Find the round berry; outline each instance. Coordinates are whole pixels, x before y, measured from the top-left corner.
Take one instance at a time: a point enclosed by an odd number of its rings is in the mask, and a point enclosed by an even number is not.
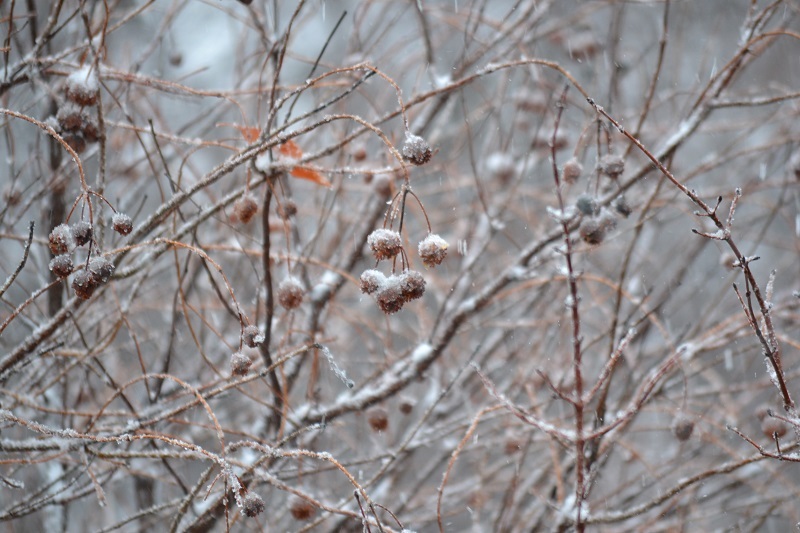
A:
[[[429,267],[433,267],[442,263],[447,254],[448,244],[443,238],[436,234],[430,234],[419,243],[418,250],[419,255],[425,265]]]
[[[283,307],[288,310],[294,309],[300,306],[303,300],[305,291],[300,281],[291,276],[288,277],[280,283],[277,289],[278,302]]]
[[[498,152],[492,154],[487,158],[486,165],[486,169],[492,178],[503,184],[507,184],[513,180],[516,175],[516,166],[513,156],[507,153]]]
[[[115,270],[113,263],[104,257],[96,257],[90,261],[88,265],[88,272],[90,277],[95,284],[99,285],[107,283]]]
[[[402,250],[402,240],[399,233],[389,229],[381,228],[372,232],[368,237],[367,241],[369,246],[377,260],[390,259],[396,256]]]
[[[372,294],[379,290],[379,289],[386,281],[386,276],[378,270],[371,269],[363,272],[360,277],[361,287],[361,291],[366,294]]]
[[[258,211],[258,204],[254,197],[248,193],[234,203],[233,209],[234,215],[238,220],[245,224],[249,223]]]
[[[112,223],[114,231],[124,236],[130,234],[133,228],[132,219],[127,215],[123,213],[118,212],[113,215],[112,219]]]
[[[692,435],[694,427],[694,423],[691,418],[683,414],[678,414],[673,420],[671,426],[671,430],[673,434],[678,440],[683,442],[688,440]]]
[[[291,199],[287,199],[282,203],[279,215],[285,220],[290,218],[296,215],[298,211],[298,207],[296,203]]]
[[[83,120],[80,108],[74,105],[68,103],[59,109],[56,115],[56,119],[61,131],[70,132],[79,130],[83,125]]]
[[[432,154],[431,146],[422,137],[408,133],[407,134],[402,149],[402,156],[408,161],[416,165],[423,165],[431,160]]]
[[[374,431],[379,432],[385,431],[388,427],[389,423],[387,410],[379,407],[371,410],[367,413],[367,419],[370,426]]]
[[[593,216],[599,212],[599,207],[597,202],[595,198],[587,194],[581,194],[576,201],[576,206],[581,213],[588,216]]]
[[[96,104],[99,96],[99,81],[96,72],[88,66],[84,66],[70,75],[66,81],[66,97],[73,102],[81,106],[92,106]]]
[[[401,310],[406,300],[399,285],[396,281],[396,276],[392,276],[387,283],[382,286],[377,292],[376,296],[376,300],[380,309],[387,314],[393,314]]]
[[[312,519],[316,512],[316,507],[304,499],[295,496],[291,498],[289,505],[290,512],[294,519],[300,521],[306,521]]]
[[[262,344],[266,339],[257,326],[253,325],[247,325],[244,329],[242,338],[245,345],[252,348]]]
[[[562,169],[562,177],[565,182],[571,184],[576,182],[581,176],[583,171],[583,167],[577,158],[573,157],[567,161],[564,165]]]
[[[265,504],[262,498],[258,495],[252,492],[248,492],[242,500],[242,510],[245,515],[249,517],[254,517],[262,513],[265,509]]]
[[[76,244],[79,246],[86,244],[92,239],[93,233],[93,227],[88,221],[82,220],[72,224],[72,232],[74,236]]]
[[[72,272],[74,267],[72,259],[69,254],[62,254],[54,257],[49,264],[49,268],[53,273],[55,275],[60,278],[67,278]]]
[[[591,245],[598,245],[605,239],[605,230],[598,220],[594,218],[585,218],[580,225],[579,232],[582,239],[587,243]]]
[[[767,415],[763,420],[761,424],[761,429],[764,435],[769,438],[782,437],[788,432],[788,426],[784,421]]]
[[[98,141],[100,136],[100,132],[98,124],[96,120],[85,113],[81,115],[83,122],[81,130],[86,141],[90,143],[94,143]]]
[[[240,352],[236,352],[231,355],[230,363],[232,376],[243,376],[247,374],[253,363],[251,359],[245,354]]]
[[[85,138],[79,132],[77,133],[64,135],[63,139],[68,146],[77,153],[79,154],[84,152],[86,148],[87,144]]]
[[[53,229],[49,235],[49,247],[54,256],[68,253],[75,247],[75,240],[71,227],[65,224],[60,224]]]
[[[88,300],[93,294],[98,285],[93,279],[89,272],[82,270],[77,272],[73,279],[72,287],[77,297],[86,300]]]
[[[400,282],[401,292],[406,301],[409,301],[423,297],[426,282],[421,273],[411,270],[407,270],[400,275]]]
[[[632,213],[632,209],[624,196],[620,195],[614,200],[613,205],[614,209],[621,215],[626,218]]]
[[[617,154],[607,154],[601,158],[599,164],[599,168],[602,173],[614,179],[618,178],[624,171],[625,163],[623,157]]]

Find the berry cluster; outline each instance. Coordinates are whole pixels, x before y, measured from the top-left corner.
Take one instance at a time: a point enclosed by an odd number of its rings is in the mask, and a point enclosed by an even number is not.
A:
[[[62,136],[65,142],[77,153],[82,153],[89,143],[94,143],[98,141],[100,133],[96,114],[89,110],[97,105],[99,98],[99,81],[95,70],[88,66],[84,66],[70,75],[64,85],[64,95],[66,100],[61,104],[55,116],[54,127]]]
[[[89,299],[97,288],[109,281],[114,272],[115,267],[109,259],[92,250],[94,231],[93,226],[88,220],[81,220],[71,225],[61,224],[53,228],[48,238],[49,248],[54,256],[48,266],[55,276],[61,279],[67,279],[75,270],[72,253],[78,248],[89,244],[89,253],[84,267],[75,274],[71,285],[76,296],[82,299]],[[129,234],[132,230],[132,220],[126,214],[116,213],[111,220],[114,230],[123,235]]]

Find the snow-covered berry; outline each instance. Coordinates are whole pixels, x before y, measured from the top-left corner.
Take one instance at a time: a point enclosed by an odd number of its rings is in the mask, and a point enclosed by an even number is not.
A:
[[[300,306],[303,300],[305,291],[302,284],[295,277],[289,276],[280,283],[277,289],[278,302],[283,308],[290,310],[294,309]]]
[[[516,175],[516,165],[513,157],[511,154],[500,152],[490,154],[486,161],[486,169],[492,178],[503,184],[507,184],[513,180]]]
[[[421,137],[407,132],[402,149],[402,156],[408,161],[416,165],[422,165],[430,161],[432,155],[432,151],[431,147],[427,141]]]
[[[447,254],[448,244],[444,239],[437,234],[428,234],[419,244],[418,249],[418,253],[424,264],[429,267],[433,267],[442,263]]]
[[[401,310],[406,300],[403,295],[402,290],[396,276],[391,276],[383,286],[376,292],[376,300],[379,307],[385,314],[393,314]]]
[[[673,420],[671,426],[671,430],[674,436],[680,441],[687,441],[692,435],[694,427],[694,423],[691,418],[684,414],[678,414]]]
[[[65,143],[77,153],[80,154],[84,152],[87,146],[86,140],[80,132],[76,132],[71,134],[63,135],[63,139]]]
[[[599,206],[596,199],[592,196],[587,194],[582,194],[577,198],[576,202],[576,206],[578,210],[582,213],[587,216],[593,216],[599,212]]]
[[[262,498],[258,495],[252,492],[248,492],[242,500],[242,510],[245,515],[249,517],[254,517],[262,513],[265,509],[265,504]]]
[[[234,215],[239,221],[245,224],[249,223],[258,211],[258,204],[254,197],[251,194],[247,193],[234,203],[233,209]]]
[[[613,205],[614,209],[621,215],[626,218],[633,212],[624,195],[620,195],[614,200]]]
[[[367,420],[370,426],[374,431],[379,432],[385,431],[388,427],[389,423],[388,417],[388,413],[385,408],[378,407],[370,410],[367,414]]]
[[[72,231],[75,241],[78,246],[82,246],[90,241],[93,235],[93,227],[88,221],[80,220],[72,225]]]
[[[625,162],[621,155],[615,154],[607,154],[601,158],[599,162],[599,168],[602,173],[614,179],[618,178],[624,171],[625,166]]]
[[[562,177],[565,182],[571,184],[575,182],[580,178],[583,171],[583,167],[577,158],[573,157],[567,161],[564,165],[562,169]]]
[[[245,354],[241,352],[236,352],[231,355],[230,364],[232,376],[243,376],[247,374],[253,363],[251,359]]]
[[[412,270],[408,270],[399,275],[400,286],[403,297],[408,301],[420,298],[424,295],[426,281],[420,272]]]
[[[390,259],[396,256],[402,250],[402,239],[398,232],[385,228],[381,228],[373,231],[368,237],[367,241],[369,246],[377,260]]]
[[[69,76],[66,81],[66,96],[69,100],[82,106],[92,106],[97,103],[99,90],[99,82],[96,71],[87,65],[76,71]]]
[[[69,254],[62,254],[54,257],[49,264],[49,268],[53,273],[55,275],[60,278],[67,278],[72,272],[74,267],[72,259]]]
[[[112,220],[113,230],[120,234],[124,236],[130,234],[133,228],[132,219],[126,214],[118,212],[113,215]]]
[[[386,276],[380,271],[374,269],[370,269],[363,272],[360,277],[360,283],[361,291],[366,294],[374,294],[386,281]]]
[[[265,338],[257,326],[253,325],[249,325],[244,328],[242,338],[245,345],[252,348],[258,346],[264,342]]]
[[[91,259],[88,265],[88,272],[90,277],[96,285],[106,284],[115,271],[115,267],[111,261],[104,257],[101,256]]]
[[[598,245],[605,239],[605,230],[598,220],[594,218],[585,218],[581,223],[579,230],[581,238],[587,243],[591,245]]]
[[[67,132],[80,130],[83,125],[83,120],[80,108],[73,104],[68,103],[60,108],[56,114],[56,118],[61,131],[67,131]]]
[[[75,274],[72,284],[72,287],[77,297],[86,300],[88,300],[93,294],[98,285],[93,279],[89,272],[85,270],[81,270]]]
[[[49,247],[54,256],[68,253],[75,247],[75,239],[71,228],[66,224],[60,224],[53,229],[49,235]]]

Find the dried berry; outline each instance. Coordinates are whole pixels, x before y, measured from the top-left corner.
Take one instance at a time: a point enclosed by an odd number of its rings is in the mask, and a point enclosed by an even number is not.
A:
[[[682,414],[678,414],[673,420],[671,426],[671,430],[674,436],[680,441],[687,441],[692,435],[694,427],[694,423],[692,419],[686,415]]]
[[[113,215],[112,220],[113,230],[120,234],[124,236],[130,234],[133,228],[132,220],[129,216],[123,213],[118,212]]]
[[[398,408],[401,413],[405,415],[409,414],[413,411],[415,404],[415,400],[408,398],[403,398],[400,402]]]
[[[278,302],[283,308],[290,310],[297,308],[301,305],[304,297],[304,289],[300,281],[291,276],[283,280],[279,285],[277,289]]]
[[[49,264],[49,268],[53,273],[55,275],[60,278],[67,278],[72,272],[74,267],[72,259],[69,254],[62,254],[54,257]]]
[[[59,127],[61,131],[70,132],[79,130],[83,125],[83,120],[80,108],[72,104],[67,104],[59,109],[56,115]]]
[[[71,227],[65,224],[60,224],[53,229],[49,235],[49,247],[54,256],[68,253],[75,247],[75,240]]]
[[[306,500],[295,496],[290,501],[289,506],[291,514],[295,520],[302,521],[310,520],[315,515],[316,511],[315,506]]]
[[[244,344],[252,348],[258,346],[264,342],[265,338],[257,326],[253,325],[245,326],[242,337]]]
[[[389,198],[392,193],[392,177],[388,174],[375,174],[372,180],[372,190],[381,198]]]
[[[503,184],[507,184],[511,182],[516,175],[516,165],[514,159],[510,154],[498,152],[492,154],[487,158],[486,165],[486,169],[492,178]]]
[[[262,498],[258,495],[252,492],[248,492],[242,500],[242,510],[245,515],[249,517],[254,517],[262,513],[265,509],[265,504]]]
[[[249,223],[258,211],[258,204],[254,197],[248,193],[234,203],[233,209],[234,215],[238,220],[245,224]]]
[[[88,274],[95,285],[99,285],[107,283],[115,270],[113,263],[104,257],[96,257],[90,261],[88,265]]]
[[[370,269],[363,272],[360,277],[361,287],[361,291],[366,294],[374,294],[386,281],[386,277],[381,271]]]
[[[378,291],[376,295],[376,300],[381,310],[387,314],[393,314],[401,310],[406,300],[398,283],[396,276],[392,276],[388,280]]]
[[[91,143],[98,142],[100,134],[99,127],[96,120],[84,113],[82,116],[83,122],[81,130],[82,133],[87,142]]]
[[[430,161],[432,154],[431,146],[421,137],[410,133],[406,133],[406,137],[402,149],[402,156],[408,161],[416,165],[422,165]]]
[[[594,218],[585,218],[581,223],[579,230],[581,238],[587,243],[591,245],[596,245],[601,243],[605,237],[605,230],[598,220]]]
[[[625,163],[623,157],[617,154],[607,154],[601,158],[599,164],[599,168],[602,173],[614,179],[618,178],[624,171]]]
[[[565,182],[569,184],[575,183],[581,176],[583,171],[583,167],[577,158],[573,157],[567,161],[564,165],[562,169],[562,177]]]
[[[377,260],[389,259],[394,257],[399,253],[402,248],[402,241],[399,233],[388,229],[382,228],[374,231],[370,234],[367,240],[368,244]]]
[[[62,137],[66,144],[71,148],[77,153],[79,154],[85,151],[87,144],[85,139],[82,134],[78,133],[68,134]]]
[[[761,424],[761,429],[764,435],[769,438],[782,437],[788,432],[788,426],[784,421],[767,415],[763,420]]]
[[[599,206],[595,198],[587,194],[581,194],[576,201],[576,206],[578,210],[582,213],[587,216],[591,216],[596,215],[599,211]]]
[[[72,287],[77,297],[86,300],[88,300],[93,294],[98,285],[92,278],[92,276],[86,270],[82,270],[77,272],[73,279]]]
[[[632,213],[632,209],[624,196],[620,195],[614,201],[613,205],[615,210],[624,217],[626,218]]]
[[[66,97],[70,100],[82,106],[92,106],[97,103],[99,91],[99,82],[96,72],[88,66],[84,66],[70,75],[66,81]]]
[[[367,419],[370,426],[374,431],[381,432],[386,430],[389,424],[387,411],[384,409],[379,407],[371,410],[367,413]]]
[[[425,265],[429,267],[433,267],[442,263],[447,254],[448,244],[443,238],[436,234],[430,234],[419,243],[418,250],[419,255]]]
[[[12,186],[4,190],[3,197],[6,203],[10,206],[15,206],[19,204],[22,199],[22,195],[17,188]]]
[[[409,301],[420,298],[423,296],[425,289],[425,281],[422,275],[418,271],[408,270],[401,274],[399,278],[400,284],[401,292],[406,301]]]
[[[352,148],[352,156],[355,162],[360,162],[364,161],[367,157],[367,151],[365,146],[363,143],[359,143]]]
[[[76,244],[79,246],[86,244],[92,239],[93,233],[93,227],[88,221],[82,220],[73,224],[71,229],[75,239]]]
[[[280,207],[280,211],[279,215],[285,220],[297,214],[298,210],[297,204],[291,199],[287,199],[282,203]]]
[[[252,364],[252,360],[245,354],[240,352],[236,352],[231,355],[230,363],[232,375],[239,376],[243,376],[247,374]]]
[[[609,232],[615,229],[617,224],[617,220],[614,214],[610,211],[604,208],[603,208],[598,218],[598,221],[601,227],[605,232]]]

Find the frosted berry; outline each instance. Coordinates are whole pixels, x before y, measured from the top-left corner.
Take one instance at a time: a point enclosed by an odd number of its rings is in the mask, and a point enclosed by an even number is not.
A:
[[[252,360],[245,354],[240,352],[236,352],[231,355],[230,363],[231,367],[231,374],[235,376],[243,376],[247,374],[252,364]]]
[[[258,495],[252,492],[248,492],[242,500],[242,510],[245,515],[249,517],[254,517],[262,513],[265,509],[265,504],[262,498]]]
[[[54,257],[49,264],[49,268],[53,273],[55,275],[60,278],[67,278],[72,272],[74,267],[72,259],[69,254],[62,254]]]
[[[310,520],[316,514],[316,507],[309,502],[301,498],[295,496],[290,501],[289,506],[291,514],[295,520],[302,521]]]
[[[61,131],[75,131],[80,129],[83,125],[83,120],[80,108],[72,104],[68,104],[61,107],[56,114],[56,118]]]
[[[293,276],[288,277],[279,284],[277,291],[278,301],[280,305],[286,309],[291,310],[299,307],[302,303],[305,291],[301,283],[295,278]]]
[[[607,154],[601,158],[599,164],[599,168],[602,173],[614,179],[618,178],[624,171],[625,163],[623,157],[617,154]]]
[[[93,294],[98,285],[92,278],[90,274],[85,270],[81,270],[75,274],[72,284],[72,287],[77,297],[78,297],[87,301]]]
[[[92,106],[97,103],[99,90],[99,82],[96,72],[88,66],[84,66],[70,75],[66,81],[66,96],[69,100],[82,106]]]
[[[388,229],[382,228],[373,231],[369,236],[367,240],[369,246],[377,260],[390,259],[396,256],[402,248],[402,241],[399,233]]]
[[[576,206],[581,213],[587,216],[593,216],[599,212],[599,207],[597,202],[595,198],[587,194],[581,194],[576,201]]]
[[[258,204],[253,196],[248,193],[234,203],[233,209],[234,215],[238,220],[245,224],[249,223],[258,211]]]
[[[75,240],[71,227],[65,224],[60,224],[53,229],[49,235],[49,246],[53,255],[61,255],[69,252],[75,247]]]
[[[85,138],[79,132],[77,133],[65,135],[62,137],[66,144],[74,151],[79,154],[84,152],[87,146]]]
[[[774,438],[775,436],[779,438],[784,436],[788,431],[788,426],[784,421],[767,415],[763,420],[761,424],[761,429],[764,435],[769,438]]]
[[[386,283],[386,276],[378,270],[371,269],[363,272],[360,277],[361,291],[366,294],[372,294],[379,290],[380,287]]]
[[[626,218],[632,213],[632,209],[624,196],[620,195],[614,200],[613,205],[614,209],[621,215]]]
[[[387,410],[379,407],[371,410],[367,413],[367,419],[370,426],[374,431],[379,432],[385,431],[388,427],[389,423]]]
[[[687,441],[692,435],[694,427],[694,423],[691,418],[683,414],[678,414],[674,419],[671,425],[671,430],[674,436],[680,441]]]
[[[594,218],[585,218],[580,225],[579,232],[582,239],[587,243],[591,245],[596,245],[601,243],[605,237],[605,230],[598,220]]]
[[[598,218],[598,221],[602,229],[607,232],[613,231],[616,227],[617,223],[617,220],[614,214],[610,211],[604,208],[601,212]]]
[[[355,162],[360,162],[366,160],[368,154],[365,146],[362,142],[353,147],[352,152],[352,156]]]
[[[89,262],[88,267],[88,273],[92,281],[97,285],[104,284],[108,282],[115,270],[113,263],[104,257],[96,257]]]
[[[387,283],[378,290],[376,297],[377,304],[382,311],[387,314],[393,314],[401,310],[406,300],[398,283],[395,276],[392,276]]]
[[[375,174],[371,183],[373,191],[381,198],[389,198],[392,193],[392,176],[388,174]]]
[[[581,176],[583,171],[583,167],[577,158],[573,157],[565,163],[562,169],[562,177],[565,182],[571,184],[577,181]]]
[[[258,346],[264,342],[265,338],[257,326],[253,325],[249,325],[244,328],[243,334],[242,338],[245,345],[252,348]]]
[[[71,228],[75,241],[78,246],[82,246],[90,241],[93,235],[93,227],[88,221],[82,220],[73,224]]]
[[[83,122],[81,130],[82,133],[87,142],[91,143],[98,142],[100,134],[99,127],[97,121],[93,118],[84,113],[82,117]]]
[[[408,133],[407,134],[402,149],[402,156],[408,161],[416,165],[422,165],[430,161],[432,154],[431,146],[422,137]]]
[[[447,256],[448,243],[437,234],[430,234],[419,243],[418,250],[419,255],[425,265],[429,267],[433,267],[442,263]]]
[[[401,292],[406,301],[409,301],[420,298],[423,296],[425,289],[425,281],[422,275],[418,271],[408,270],[400,274],[400,284]]]
[[[296,203],[291,199],[287,199],[282,203],[281,208],[279,215],[285,220],[290,218],[296,215],[298,211],[298,207]]]
[[[133,224],[131,218],[127,215],[123,213],[118,212],[113,215],[112,220],[113,230],[120,234],[124,236],[130,234],[133,228]]]
[[[486,165],[486,169],[492,178],[503,184],[507,184],[513,180],[516,175],[516,167],[514,159],[511,154],[498,152],[492,154],[487,158]]]

